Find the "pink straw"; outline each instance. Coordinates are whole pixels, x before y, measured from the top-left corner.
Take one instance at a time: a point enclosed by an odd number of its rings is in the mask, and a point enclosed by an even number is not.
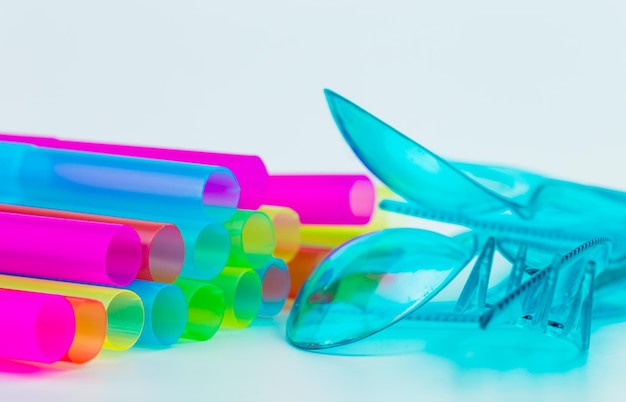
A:
[[[0,333],[0,358],[22,360],[45,363],[52,363],[58,361],[66,355],[73,341],[76,325],[74,311],[70,302],[64,296],[0,289],[0,322],[2,326]]]
[[[290,207],[298,213],[302,224],[365,224],[369,222],[375,206],[375,189],[370,179],[364,175],[329,175],[270,175],[265,204]]]
[[[137,157],[184,162],[226,167],[232,171],[240,185],[240,196],[238,208],[243,209],[257,209],[263,202],[267,186],[268,172],[261,158],[255,155],[248,155],[230,154],[148,147],[63,140],[47,137],[13,135],[9,134],[0,134],[0,141],[26,143],[51,148],[72,150]]]
[[[46,217],[0,212],[0,273],[115,286],[126,286],[137,276],[141,262],[141,244],[137,232],[127,225]]]

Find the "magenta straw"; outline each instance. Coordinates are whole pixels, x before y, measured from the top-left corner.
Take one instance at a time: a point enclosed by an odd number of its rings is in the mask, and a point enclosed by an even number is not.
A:
[[[142,256],[140,239],[136,231],[128,225],[56,218],[0,212],[0,273],[115,286],[126,286],[135,278],[139,270]]]
[[[64,296],[0,289],[0,358],[21,360],[44,363],[52,363],[58,361],[66,355],[74,339],[76,324],[74,311],[70,302]]]
[[[290,207],[297,212],[302,224],[365,224],[369,222],[375,206],[375,198],[376,194],[374,186],[370,179],[364,175],[270,175],[265,204]]]
[[[0,134],[0,141],[26,143],[44,147],[137,157],[184,162],[225,167],[232,171],[240,185],[240,197],[238,205],[238,209],[256,209],[263,203],[266,191],[268,178],[268,172],[261,158],[255,155],[228,154],[198,151],[159,148],[113,144],[63,140],[49,137],[27,136],[4,134]]]

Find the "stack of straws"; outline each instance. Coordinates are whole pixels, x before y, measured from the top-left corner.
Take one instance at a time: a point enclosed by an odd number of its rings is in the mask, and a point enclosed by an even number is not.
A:
[[[95,358],[102,348],[123,351],[139,343],[151,347],[167,347],[182,338],[200,341],[210,339],[220,327],[246,328],[257,316],[273,316],[280,312],[288,295],[294,297],[309,273],[332,248],[357,235],[386,226],[380,211],[372,216],[377,195],[371,181],[364,175],[270,175],[258,156],[214,153],[68,141],[51,138],[0,135],[0,160],[3,185],[0,194],[0,322],[5,323],[0,335],[0,358],[49,363],[61,360],[81,364]]]

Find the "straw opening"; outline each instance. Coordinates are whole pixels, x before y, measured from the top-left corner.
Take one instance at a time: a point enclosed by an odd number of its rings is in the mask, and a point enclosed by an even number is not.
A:
[[[71,346],[63,360],[66,360],[78,364],[86,363],[96,357],[102,348],[104,342],[107,324],[106,312],[101,302],[95,300],[67,297],[74,310],[76,325],[75,335]]]
[[[165,225],[158,230],[153,238],[148,251],[148,257],[150,274],[153,281],[165,283],[172,283],[178,276],[181,272],[184,260],[184,243],[180,231],[173,225]]]
[[[289,291],[290,281],[289,272],[285,263],[279,259],[275,259],[269,266],[263,276],[262,288],[263,302],[284,302]]]
[[[234,295],[233,306],[233,314],[239,325],[246,326],[255,318],[259,310],[261,302],[261,286],[259,277],[254,271],[248,270],[241,274],[237,283]]]
[[[241,232],[241,236],[242,250],[248,262],[251,267],[260,267],[267,263],[271,257],[276,245],[276,239],[274,233],[274,228],[272,222],[266,214],[259,212],[250,215],[243,225]]]
[[[59,296],[57,297],[51,297],[42,304],[36,318],[36,339],[40,354],[43,362],[51,363],[61,359],[66,354],[70,347],[73,340],[76,323],[74,316],[74,312],[70,303],[64,298]]]
[[[350,209],[353,214],[358,217],[365,217],[369,219],[373,212],[375,205],[376,192],[372,182],[366,179],[361,179],[355,181],[351,187],[349,193],[349,199]]]
[[[290,261],[297,253],[300,246],[300,220],[298,214],[291,209],[286,208],[282,208],[277,211],[273,217],[273,224],[275,232],[276,244],[275,249],[273,254],[277,257],[284,259],[286,261]]]
[[[163,345],[170,345],[178,340],[184,331],[187,321],[187,307],[184,295],[181,290],[173,285],[161,288],[154,299],[151,314],[151,321],[152,331],[157,341]]]
[[[107,311],[108,327],[105,342],[105,346],[110,349],[122,351],[130,348],[136,343],[141,333],[144,323],[144,310],[142,301],[135,293],[128,291],[122,291],[113,297],[108,306]]]
[[[194,248],[194,260],[196,269],[201,273],[203,279],[210,279],[216,276],[227,263],[230,252],[231,244],[230,235],[224,226],[217,224],[212,224],[204,227],[198,235]]]
[[[188,321],[184,337],[192,339],[202,341],[210,339],[216,333],[220,326],[224,317],[225,305],[223,294],[219,288],[207,284],[196,289],[194,293],[190,296],[188,303]]]
[[[140,240],[135,230],[127,226],[122,226],[113,233],[106,251],[105,270],[108,277],[114,285],[121,286],[126,286],[136,277],[141,265],[141,245]]]
[[[223,168],[218,168],[212,173],[208,177],[203,189],[202,200],[209,217],[217,219],[221,217],[220,221],[224,221],[231,217],[235,210],[239,202],[240,192],[240,186],[235,177],[230,170]]]

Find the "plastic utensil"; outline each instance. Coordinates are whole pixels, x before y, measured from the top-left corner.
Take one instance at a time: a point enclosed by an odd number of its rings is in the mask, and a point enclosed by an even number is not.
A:
[[[524,172],[512,175],[487,168],[469,168],[471,173],[464,173],[445,160],[422,147],[352,103],[327,90],[326,95],[336,122],[346,140],[366,166],[385,184],[410,202],[382,201],[381,208],[401,213],[465,225],[474,231],[454,239],[418,229],[388,229],[358,237],[333,250],[317,267],[298,294],[287,323],[287,337],[292,344],[305,349],[321,349],[348,344],[372,335],[403,319],[473,324],[476,328],[517,327],[570,342],[583,351],[588,349],[594,279],[617,275],[621,257],[613,252],[613,242],[620,237],[619,225],[610,220],[611,211],[621,215],[619,201],[626,200],[626,195],[606,190],[551,180]],[[451,302],[427,302],[441,292],[474,256],[475,246],[482,242],[481,251],[458,296]],[[498,245],[517,252],[508,254],[512,264],[508,278],[490,288],[489,284],[496,245],[495,234],[498,238]],[[451,247],[455,240],[468,241],[463,236],[475,236],[469,245]],[[576,239],[606,233],[575,246]],[[591,206],[609,208],[600,213],[587,209]],[[583,201],[583,205],[567,208],[568,202]]]
[[[551,191],[533,189],[531,198],[522,195],[524,186],[513,186],[514,190],[503,190],[502,179],[500,185],[488,187],[461,171],[451,163],[433,153],[358,106],[333,92],[325,90],[328,104],[339,129],[347,142],[359,158],[377,178],[409,202],[383,201],[379,207],[388,210],[420,217],[463,225],[476,230],[485,237],[494,236],[501,242],[505,241],[516,249],[522,243],[533,245],[528,248],[532,253],[543,252],[537,259],[567,250],[591,238],[607,235],[615,245],[611,259],[610,267],[621,267],[626,256],[626,239],[621,218],[626,213],[616,200],[626,200],[626,194],[582,185],[566,186],[560,180],[556,186],[553,181],[547,188]],[[545,187],[542,183],[550,180],[538,180],[539,176],[528,174],[524,176],[528,186]],[[605,218],[609,212],[598,213],[598,209],[615,213],[619,220]],[[537,198],[537,194],[544,194],[540,202],[528,200]]]
[[[541,267],[530,266],[525,259],[526,246],[521,247],[506,279],[489,287],[495,244],[493,237],[484,244],[462,289],[454,300],[449,302],[427,302],[445,288],[463,268],[468,259],[456,250],[454,254],[441,252],[454,240],[432,232],[417,233],[415,229],[388,229],[356,239],[337,249],[322,262],[301,290],[293,306],[287,325],[287,337],[295,346],[306,349],[321,349],[348,344],[372,335],[404,319],[467,325],[485,329],[516,327],[569,341],[582,351],[588,349],[592,311],[591,303],[595,277],[605,272],[612,245],[608,238],[598,238],[584,243],[567,253],[553,256],[552,261]]]
[[[428,301],[456,277],[474,256],[477,245],[475,236],[471,233],[452,238],[433,232],[416,229],[399,228],[383,230],[358,237],[331,252],[318,266],[301,289],[293,305],[287,324],[287,337],[292,344],[302,348],[313,349],[337,346],[359,340],[378,332],[407,316]]]

